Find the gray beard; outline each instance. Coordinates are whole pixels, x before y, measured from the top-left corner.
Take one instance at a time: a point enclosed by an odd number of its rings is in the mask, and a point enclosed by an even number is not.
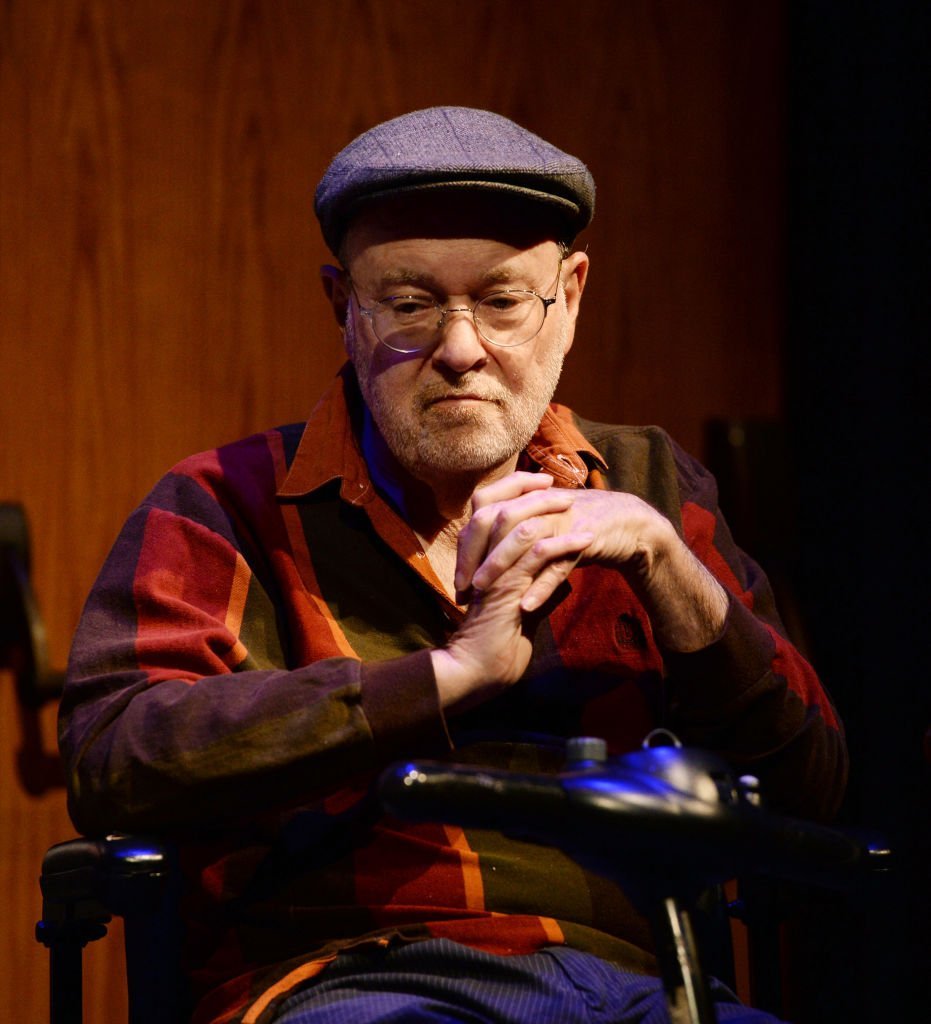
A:
[[[365,360],[353,360],[362,393],[376,426],[395,459],[416,479],[428,479],[437,475],[480,474],[488,472],[506,463],[525,448],[534,434],[555,392],[563,365],[564,334],[555,340],[543,363],[535,368],[539,378],[532,388],[522,387],[514,395],[500,382],[471,371],[455,379],[428,385],[415,396],[409,413],[401,415],[380,386],[380,379],[372,376]],[[431,410],[431,403],[439,394],[458,393],[478,394],[497,405],[493,426],[489,425],[486,416],[474,408]],[[355,340],[350,318],[347,322],[347,343],[351,354],[354,350]]]

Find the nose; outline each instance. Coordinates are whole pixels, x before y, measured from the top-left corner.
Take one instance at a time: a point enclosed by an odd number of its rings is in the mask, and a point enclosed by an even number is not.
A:
[[[461,373],[487,362],[487,351],[479,334],[469,307],[454,307],[445,310],[438,328],[439,339],[432,353],[433,361],[443,364],[457,373]]]

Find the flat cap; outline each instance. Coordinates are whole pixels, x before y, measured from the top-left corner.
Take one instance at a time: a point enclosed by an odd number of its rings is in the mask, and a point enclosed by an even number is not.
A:
[[[463,107],[434,107],[408,113],[375,126],[352,141],[335,156],[315,190],[315,210],[327,245],[336,254],[353,216],[362,204],[394,195],[441,189],[479,189],[520,198],[554,221],[569,241],[589,223],[594,212],[595,184],[585,164],[508,119],[489,111]]]

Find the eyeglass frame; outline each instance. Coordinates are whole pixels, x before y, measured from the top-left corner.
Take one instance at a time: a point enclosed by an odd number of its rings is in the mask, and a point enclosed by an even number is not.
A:
[[[435,336],[428,344],[412,349],[399,349],[385,341],[379,336],[374,326],[373,313],[375,307],[394,300],[407,298],[416,299],[420,297],[414,295],[398,294],[374,301],[372,306],[364,307],[361,302],[354,282],[349,274],[346,275],[359,312],[368,320],[377,342],[387,348],[400,354],[411,355],[431,351],[439,342],[440,336],[450,313],[461,312],[469,313],[478,336],[485,342],[498,348],[507,349],[517,348],[531,341],[538,336],[546,321],[548,310],[557,301],[559,294],[559,286],[564,256],[560,256],[554,286],[556,290],[555,294],[548,298],[541,295],[533,289],[500,289],[489,293],[478,300],[471,306],[445,307],[434,300],[432,304],[440,317],[435,329]],[[536,331],[526,339],[511,345],[507,345],[489,338],[482,332],[474,312],[477,307],[494,296],[514,293],[531,295],[540,300],[543,305],[543,317]]]

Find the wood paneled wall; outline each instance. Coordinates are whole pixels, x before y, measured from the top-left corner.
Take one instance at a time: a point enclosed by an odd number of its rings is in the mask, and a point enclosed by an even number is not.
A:
[[[439,0],[4,0],[0,19],[0,500],[24,501],[33,523],[35,581],[56,663],[63,663],[84,596],[124,517],[175,459],[265,426],[303,418],[341,361],[340,344],[318,286],[317,267],[328,258],[312,215],[312,189],[333,154],[359,131],[406,110],[437,104],[483,105],[511,117],[588,161],[598,183],[598,210],[585,239],[594,263],[582,318],[559,397],[593,419],[663,423],[697,454],[708,416],[779,415],[781,405],[784,32],[781,2],[672,0],[476,0],[468,5]],[[44,961],[29,937],[38,908],[33,877],[46,844],[70,833],[60,789],[29,792],[17,759],[25,729],[1,676],[0,886],[7,913],[0,964],[0,1018],[41,1021],[45,1013]],[[119,967],[105,956],[88,993],[95,1022],[119,1021],[123,1006],[109,991]],[[54,708],[39,721],[47,753],[54,747]]]

